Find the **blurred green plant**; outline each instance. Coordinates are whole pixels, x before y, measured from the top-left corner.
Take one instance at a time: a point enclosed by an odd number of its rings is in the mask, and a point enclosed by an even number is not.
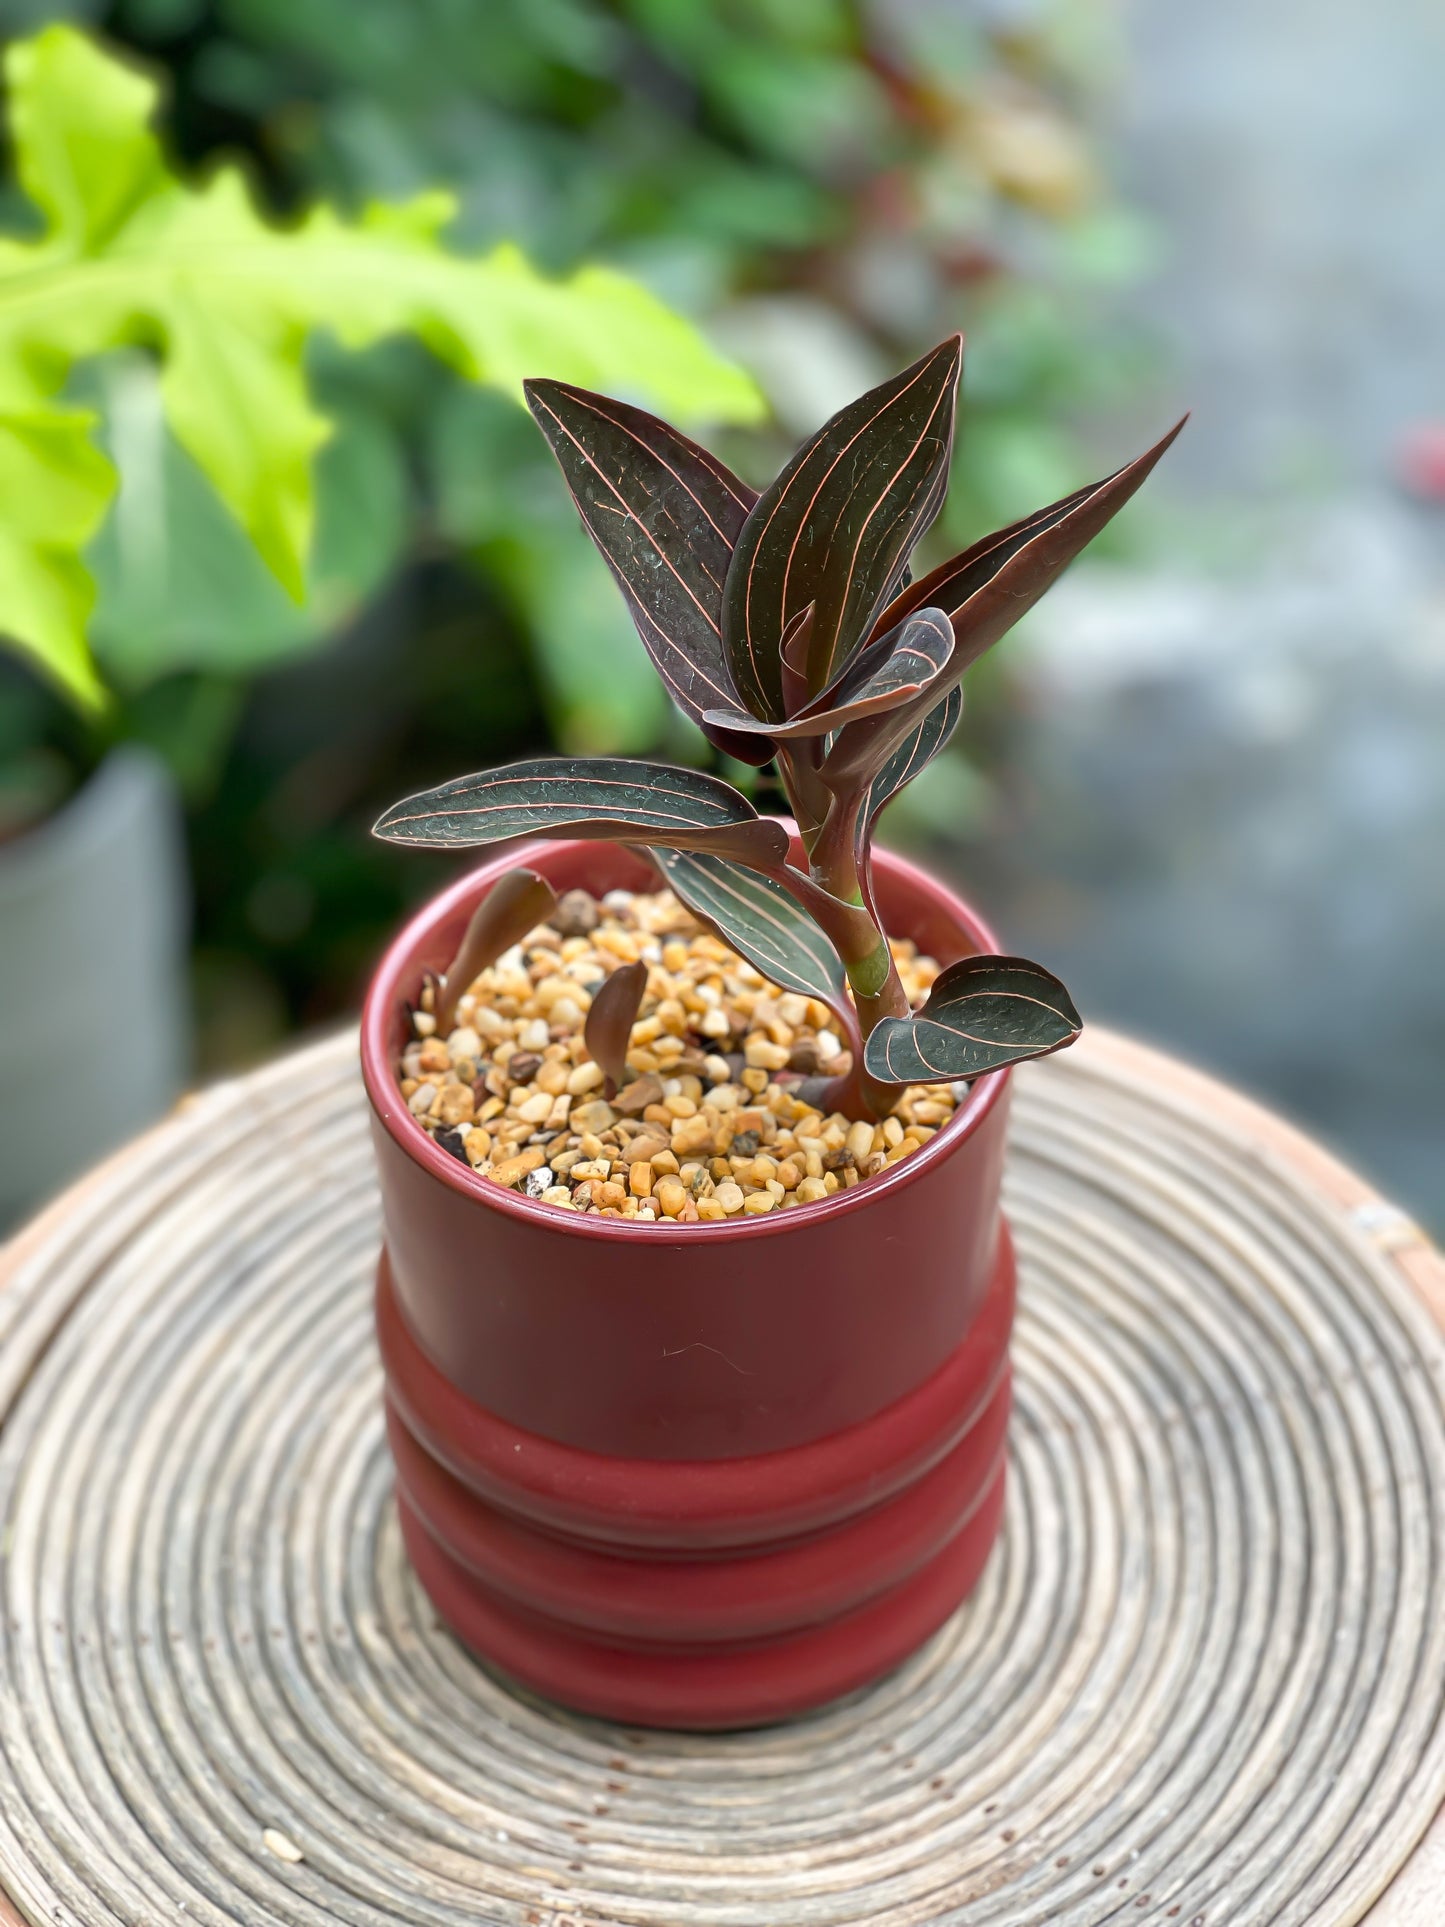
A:
[[[296,217],[319,197],[349,212],[446,182],[456,196],[455,247],[481,252],[514,234],[547,273],[601,257],[708,327],[760,380],[777,423],[716,442],[740,474],[759,479],[843,401],[957,325],[967,332],[967,419],[932,560],[1098,472],[1088,424],[1118,415],[1151,365],[1143,344],[1117,326],[1117,290],[1149,262],[1149,232],[1112,197],[1097,158],[1116,62],[1109,0],[915,0],[405,0],[14,0],[31,18],[78,18],[168,71],[168,132],[184,168],[206,174],[219,154],[242,154],[268,206]],[[81,370],[102,446],[122,478],[115,510],[85,554],[98,590],[89,636],[118,702],[82,743],[66,710],[0,660],[0,771],[30,741],[34,795],[116,730],[156,744],[182,777],[190,799],[202,1000],[212,1062],[272,1044],[280,1026],[344,1008],[391,920],[432,878],[364,836],[389,796],[551,743],[573,752],[705,756],[701,738],[671,712],[618,599],[597,583],[595,558],[525,416],[502,393],[460,383],[413,339],[346,354],[322,331],[306,355],[312,394],[337,428],[315,461],[316,531],[304,609],[290,601],[166,424],[154,357],[132,349]],[[987,807],[986,763],[999,723],[983,663],[964,728],[969,756],[939,756],[891,814],[890,837],[954,834]]]
[[[95,590],[83,554],[112,504],[116,473],[92,439],[98,416],[63,393],[75,363],[126,345],[143,344],[159,361],[138,363],[109,391],[123,420],[162,419],[294,603],[305,605],[315,517],[313,461],[334,425],[312,402],[303,357],[309,333],[324,326],[349,350],[406,330],[467,378],[513,392],[539,366],[587,379],[607,378],[690,410],[695,419],[756,419],[762,404],[753,383],[633,280],[604,267],[584,267],[564,283],[545,280],[507,243],[478,259],[451,253],[439,236],[456,211],[450,194],[429,191],[400,204],[373,203],[353,222],[320,205],[287,229],[264,221],[238,168],[225,166],[194,187],[170,170],[152,126],[156,84],[61,24],[10,47],[5,58],[17,176],[45,225],[38,240],[0,240],[0,482],[8,507],[0,532],[0,629],[76,700],[98,708],[105,695],[85,634]],[[160,498],[137,483],[132,546],[158,554],[168,532]],[[133,678],[188,664],[162,629],[159,652],[126,664]],[[351,450],[350,482],[364,475],[365,450]],[[376,515],[361,518],[362,536],[377,536]]]

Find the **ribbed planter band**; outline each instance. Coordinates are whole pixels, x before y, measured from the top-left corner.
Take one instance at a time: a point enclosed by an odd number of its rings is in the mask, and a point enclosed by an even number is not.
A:
[[[716,1738],[643,1733],[558,1714],[486,1673],[436,1624],[402,1552],[371,1318],[377,1227],[364,1112],[346,1036],[208,1094],[82,1188],[27,1241],[0,1288],[0,1886],[21,1921],[87,1927],[244,1923],[244,1927],[925,1927],[1119,1927],[1347,1927],[1363,1918],[1426,1829],[1445,1791],[1445,1343],[1379,1238],[1393,1221],[1341,1209],[1232,1109],[1151,1056],[1098,1039],[1020,1075],[1008,1193],[1021,1275],[1006,1530],[973,1598],[914,1658],[876,1687],[798,1724]]]

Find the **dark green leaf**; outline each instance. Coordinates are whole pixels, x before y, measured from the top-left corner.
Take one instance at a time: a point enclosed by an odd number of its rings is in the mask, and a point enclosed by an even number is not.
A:
[[[862,819],[863,825],[869,825],[888,801],[909,782],[945,747],[962,713],[963,701],[962,684],[957,684],[944,698],[930,709],[901,746],[896,749],[871,783]]]
[[[647,986],[648,964],[639,960],[615,969],[594,993],[584,1026],[584,1041],[587,1051],[606,1076],[605,1094],[609,1099],[627,1079],[627,1057],[632,1031]]]
[[[774,724],[757,723],[734,711],[708,711],[706,721],[740,731],[767,732],[773,741],[822,736],[870,716],[889,712],[926,694],[948,665],[955,646],[952,627],[943,611],[929,608],[905,618],[889,636],[872,645],[846,669],[828,693],[785,722]]]
[[[734,545],[757,495],[705,450],[647,411],[563,382],[536,379],[525,384],[528,403],[555,456],[584,523],[618,583],[652,662],[681,711],[698,724],[707,708],[738,706],[720,637],[723,587]]]
[[[1043,967],[1023,959],[990,955],[965,958],[948,967],[938,978],[923,1009],[906,1018],[885,1018],[875,1025],[865,1045],[865,1069],[880,1082],[899,1084],[925,1083],[970,1078],[1066,1047],[1080,1035],[1082,1023],[1064,985]]]
[[[725,582],[722,629],[726,661],[744,708],[761,721],[780,721],[784,713],[780,649],[786,625],[811,602],[815,603],[806,680],[811,693],[822,693],[868,633],[903,561],[938,509],[946,482],[962,338],[954,336],[909,368],[840,411],[800,449],[748,513]]]
[[[787,837],[779,822],[759,817],[745,797],[722,780],[696,770],[610,758],[538,758],[458,779],[395,804],[376,824],[374,834],[386,840],[411,845],[458,847],[481,845],[521,836],[578,837],[684,848],[703,848],[774,861],[787,852]]]
[[[1079,490],[1031,516],[989,536],[918,580],[893,599],[878,621],[877,634],[882,637],[906,615],[925,606],[941,607],[952,617],[958,645],[953,667],[959,675],[999,640],[1045,592],[1080,551],[1130,499],[1183,428],[1186,417],[1148,451],[1097,484]]]
[[[781,987],[834,1004],[842,998],[846,979],[843,963],[826,934],[783,886],[716,855],[692,852],[660,851],[656,857],[669,885],[686,906],[770,980]]]
[[[538,925],[544,923],[557,903],[556,892],[542,876],[521,866],[502,875],[474,911],[437,995],[435,1009],[438,1029],[444,1034],[450,1027],[458,1000],[479,973]]]

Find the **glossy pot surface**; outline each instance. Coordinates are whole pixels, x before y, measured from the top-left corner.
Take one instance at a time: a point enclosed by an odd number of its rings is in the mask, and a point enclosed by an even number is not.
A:
[[[362,1066],[372,1110],[386,1234],[377,1309],[406,1545],[439,1611],[464,1641],[526,1683],[585,1711],[668,1726],[748,1725],[815,1705],[895,1665],[943,1620],[977,1579],[1001,1516],[1014,1267],[999,1204],[1008,1075],[986,1076],[929,1144],[879,1177],[820,1203],[760,1217],[671,1228],[572,1215],[490,1184],[436,1146],[408,1112],[396,1084],[407,1014],[427,972],[445,969],[474,905],[502,872],[524,861],[562,889],[654,888],[651,872],[625,848],[576,841],[511,850],[455,883],[408,924],[376,972],[363,1019]],[[944,962],[996,945],[964,903],[914,866],[880,852],[874,884],[885,924]]]

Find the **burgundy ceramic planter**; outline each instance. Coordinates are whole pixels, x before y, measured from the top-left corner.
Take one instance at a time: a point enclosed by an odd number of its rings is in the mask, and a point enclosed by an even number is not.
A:
[[[406,1002],[450,958],[473,906],[500,872],[524,859],[559,888],[650,887],[651,871],[623,848],[575,841],[511,851],[460,880],[411,922],[385,957],[366,1002],[362,1047],[386,1223],[377,1310],[403,1527],[411,1558],[438,1611],[466,1643],[518,1679],[583,1711],[666,1727],[727,1727],[774,1719],[821,1703],[890,1669],[939,1626],[975,1583],[999,1527],[1015,1273],[999,1199],[1008,1075],[979,1079],[968,1101],[925,1147],[867,1184],[782,1214],[670,1228],[568,1214],[481,1180],[435,1145],[409,1114],[396,1085]],[[884,922],[944,962],[995,944],[965,905],[916,868],[880,852],[875,885]]]

